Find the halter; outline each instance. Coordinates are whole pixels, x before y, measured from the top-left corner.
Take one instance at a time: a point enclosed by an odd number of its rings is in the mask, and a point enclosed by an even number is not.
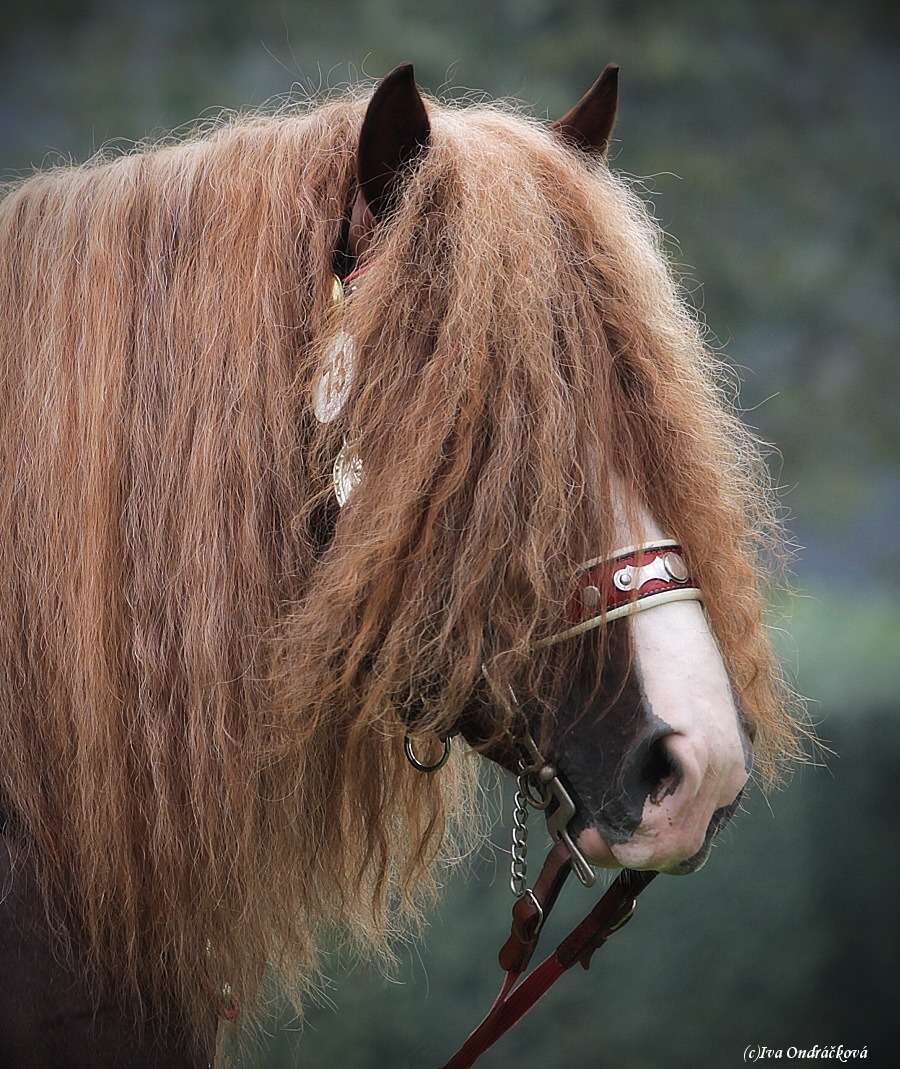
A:
[[[513,908],[511,932],[498,957],[505,976],[501,991],[485,1017],[443,1069],[467,1069],[541,999],[560,976],[577,962],[588,970],[594,952],[632,918],[638,896],[656,876],[657,872],[623,869],[587,916],[530,975],[519,983],[536,949],[539,935],[568,876],[573,870],[585,886],[593,886],[596,875],[567,829],[576,812],[574,802],[560,779],[557,768],[545,760],[528,729],[523,734],[513,820],[510,887],[517,900]],[[674,601],[703,599],[691,576],[681,548],[674,540],[659,540],[585,563],[576,581],[568,608],[569,627],[540,643],[543,647],[559,643],[611,621]],[[529,806],[547,812],[547,829],[555,842],[533,887],[527,887],[527,819]]]
[[[586,887],[596,883],[595,873],[568,830],[577,808],[554,766],[545,759],[527,727],[519,740],[520,757],[513,820],[510,887],[516,897],[510,935],[499,954],[499,962],[506,975],[501,990],[486,1016],[443,1069],[467,1069],[541,999],[560,976],[577,962],[588,970],[594,951],[632,918],[637,898],[658,873],[623,869],[587,916],[530,975],[519,983],[533,956],[542,928],[572,870]],[[555,645],[612,621],[673,601],[703,599],[677,542],[665,539],[620,550],[611,557],[590,560],[581,567],[567,606],[567,627],[539,643],[539,648]],[[337,338],[315,389],[314,406],[317,418],[326,423],[340,414],[352,387],[356,360],[352,337],[342,331]],[[532,888],[527,885],[527,821],[529,807],[546,812],[548,832],[555,841]],[[362,477],[363,461],[354,443],[345,440],[333,466],[333,489],[341,509]],[[444,766],[450,754],[450,734],[442,738],[443,751],[435,763],[422,762],[415,753],[409,733],[403,742],[407,759],[417,771],[431,775]],[[341,305],[352,296],[367,264],[340,280],[334,277],[334,303]]]

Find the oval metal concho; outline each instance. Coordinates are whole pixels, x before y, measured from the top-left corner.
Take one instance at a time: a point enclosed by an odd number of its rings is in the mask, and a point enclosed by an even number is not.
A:
[[[355,488],[362,479],[362,460],[355,446],[345,441],[343,446],[335,460],[333,468],[333,485],[336,498],[340,507],[342,508]]]
[[[672,552],[667,552],[663,558],[664,567],[671,579],[677,582],[685,582],[689,579],[690,573],[687,564],[680,553]]]
[[[313,403],[315,415],[321,423],[327,423],[336,418],[343,408],[349,396],[355,374],[355,350],[352,336],[345,331],[341,331],[334,340],[326,355],[325,368],[318,381],[314,392]]]
[[[341,278],[335,273],[332,277],[332,301],[335,306],[340,307],[344,302],[345,297],[343,284]]]

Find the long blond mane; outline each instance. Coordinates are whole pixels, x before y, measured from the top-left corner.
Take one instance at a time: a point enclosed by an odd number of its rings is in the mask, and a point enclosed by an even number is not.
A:
[[[763,624],[761,565],[773,515],[758,450],[721,395],[717,366],[669,276],[656,227],[623,180],[569,152],[536,123],[497,107],[448,108],[429,102],[434,146],[410,178],[399,208],[376,242],[363,289],[339,320],[332,305],[331,263],[353,186],[355,147],[365,102],[354,95],[303,112],[237,121],[191,140],[38,175],[10,189],[0,207],[0,357],[3,363],[0,576],[0,809],[13,816],[39,867],[50,911],[76,931],[98,975],[111,973],[137,1003],[170,998],[198,1023],[210,1022],[211,995],[227,980],[243,1008],[252,1006],[266,963],[298,999],[313,978],[322,931],[335,925],[376,946],[410,915],[454,829],[472,812],[475,761],[460,759],[435,778],[414,774],[402,756],[403,712],[416,708],[421,728],[449,727],[462,714],[489,660],[495,686],[538,695],[548,656],[536,643],[559,628],[576,563],[613,551],[611,471],[634,489],[686,549],[738,693],[758,726],[757,749],[766,770],[792,748],[791,723]],[[342,418],[320,427],[312,415],[311,388],[337,330],[353,334],[362,367]],[[330,464],[345,438],[360,444],[366,470],[331,540]]]

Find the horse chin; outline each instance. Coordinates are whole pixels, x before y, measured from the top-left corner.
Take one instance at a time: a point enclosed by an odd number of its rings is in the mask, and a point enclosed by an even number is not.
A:
[[[688,875],[699,870],[709,858],[715,838],[730,822],[740,805],[744,794],[743,789],[731,804],[720,808],[714,812],[706,832],[702,846],[694,855],[682,861],[660,867],[658,871],[670,875]]]
[[[707,828],[702,845],[694,854],[682,860],[642,865],[634,856],[633,839],[611,846],[596,827],[588,827],[577,836],[577,846],[591,865],[604,868],[654,869],[662,874],[680,876],[690,875],[704,866],[709,858],[716,835],[729,823],[740,804],[743,790],[732,803],[715,811]]]
[[[689,875],[703,867],[710,855],[715,838],[730,822],[740,806],[744,793],[743,788],[729,805],[721,807],[714,812],[707,829],[702,846],[695,854],[683,861],[660,867],[659,871],[669,875]]]
[[[697,871],[705,865],[711,852],[712,840],[710,839],[695,855],[683,861],[670,865],[660,867],[658,871],[666,875],[683,876],[689,875]]]
[[[647,865],[628,857],[629,851],[620,847],[610,846],[596,828],[591,828],[584,831],[578,836],[577,843],[579,849],[591,865],[600,868],[612,868],[653,869],[668,875],[688,875],[700,869],[706,862],[711,851],[714,834],[708,834],[701,848],[690,857],[676,862]],[[618,851],[622,853],[622,857],[617,856]]]
[[[683,876],[689,875],[697,871],[705,865],[711,853],[713,842],[717,829],[711,825],[700,849],[690,857],[681,861],[659,866],[658,871],[666,875]]]

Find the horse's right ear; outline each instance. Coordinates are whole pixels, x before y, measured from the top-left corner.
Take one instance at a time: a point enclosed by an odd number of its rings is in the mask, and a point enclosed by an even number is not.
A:
[[[430,141],[430,125],[424,103],[416,86],[412,64],[406,63],[397,67],[379,83],[370,101],[361,129],[357,158],[357,174],[359,191],[376,222],[393,206],[408,165],[428,148]]]

